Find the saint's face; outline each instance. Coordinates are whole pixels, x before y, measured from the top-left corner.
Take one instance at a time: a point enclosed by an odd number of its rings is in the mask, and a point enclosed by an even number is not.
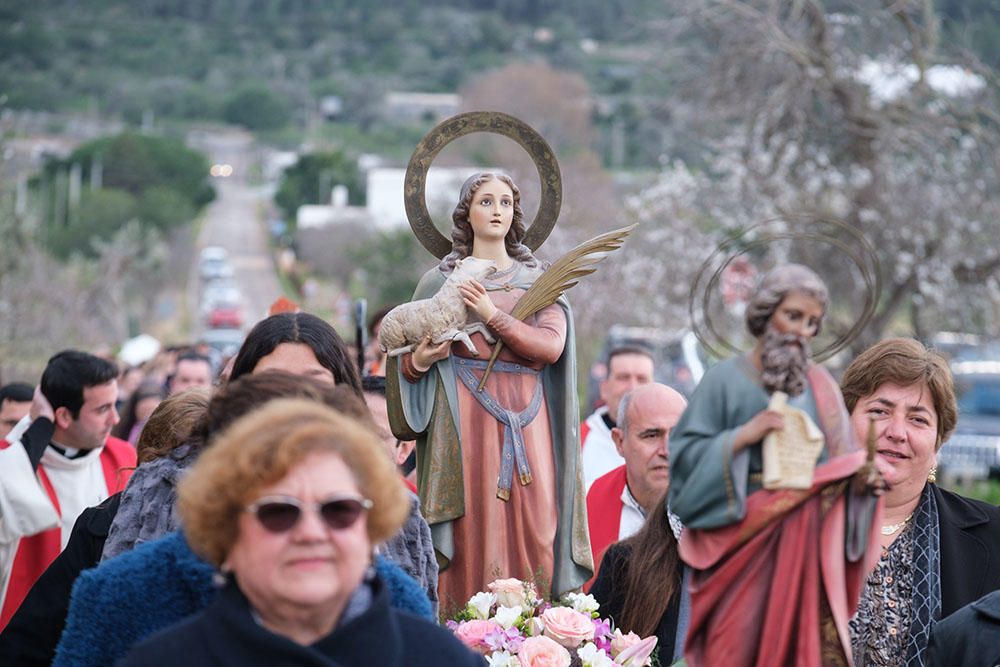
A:
[[[504,239],[511,226],[514,210],[514,201],[512,189],[505,183],[497,179],[491,179],[482,183],[473,196],[470,208],[469,219],[474,235],[477,239],[488,240]]]
[[[818,299],[805,293],[792,291],[780,303],[771,318],[769,323],[779,334],[793,334],[801,337],[807,342],[811,341],[818,331],[824,312],[822,304]]]

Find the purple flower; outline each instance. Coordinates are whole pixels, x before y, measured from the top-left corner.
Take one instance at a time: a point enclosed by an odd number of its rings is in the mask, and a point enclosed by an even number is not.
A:
[[[520,633],[515,626],[505,630],[499,627],[484,637],[484,641],[491,651],[507,650],[512,653],[517,653],[524,641],[524,637]]]
[[[459,626],[459,623],[453,620],[447,620],[445,626],[450,630],[454,632]]]
[[[601,649],[610,655],[611,640],[612,634],[610,621],[598,618],[594,620],[594,642],[598,649]]]

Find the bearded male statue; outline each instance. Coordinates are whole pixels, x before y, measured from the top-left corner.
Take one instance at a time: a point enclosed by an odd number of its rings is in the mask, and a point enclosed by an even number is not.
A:
[[[757,342],[751,350],[717,363],[707,371],[671,436],[669,446],[671,473],[668,506],[686,526],[680,544],[680,556],[693,570],[690,585],[692,602],[685,656],[691,665],[851,665],[848,620],[855,610],[865,576],[878,559],[877,521],[872,521],[879,508],[872,490],[855,493],[850,479],[865,463],[865,452],[855,443],[841,393],[828,371],[810,361],[809,346],[819,331],[828,308],[828,291],[822,280],[806,266],[791,264],[778,267],[762,278],[745,311],[747,326]],[[761,441],[770,432],[784,428],[782,413],[767,409],[772,392],[786,392],[789,405],[803,410],[823,431],[824,442],[810,489],[763,490]]]

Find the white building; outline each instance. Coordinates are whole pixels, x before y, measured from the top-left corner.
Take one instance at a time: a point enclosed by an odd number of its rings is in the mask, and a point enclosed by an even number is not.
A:
[[[372,168],[367,173],[367,209],[377,228],[386,229],[409,225],[405,210],[404,193],[405,169],[393,168]],[[455,168],[431,168],[428,172],[426,182],[425,199],[430,216],[441,225],[450,224],[451,213],[457,202],[462,183],[470,176],[478,172],[495,170],[490,168],[474,167],[459,167]]]

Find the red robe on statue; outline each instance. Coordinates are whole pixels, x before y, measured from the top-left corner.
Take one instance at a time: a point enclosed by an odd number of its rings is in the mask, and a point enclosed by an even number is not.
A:
[[[866,457],[862,450],[834,458],[816,468],[811,490],[759,491],[748,496],[745,518],[738,523],[712,530],[684,530],[679,547],[681,558],[694,569],[691,584],[692,610],[684,654],[690,665],[787,665],[804,666],[848,665],[844,658],[851,655],[847,622],[854,613],[866,577],[879,558],[880,501],[871,524],[864,558],[852,563],[845,556],[847,514],[845,489]],[[842,651],[830,650],[839,644]]]

